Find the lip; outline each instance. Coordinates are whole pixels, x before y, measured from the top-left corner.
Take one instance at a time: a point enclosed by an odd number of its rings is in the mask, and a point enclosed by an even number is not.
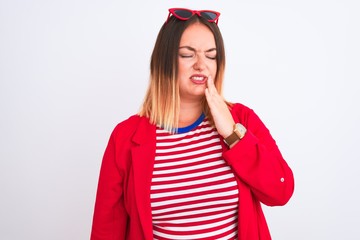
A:
[[[193,83],[198,84],[205,84],[208,78],[206,75],[200,74],[194,74],[190,76],[190,79]]]

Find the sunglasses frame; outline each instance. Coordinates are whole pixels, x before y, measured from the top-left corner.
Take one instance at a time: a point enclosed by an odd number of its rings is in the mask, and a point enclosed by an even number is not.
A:
[[[170,8],[169,11],[168,17],[166,21],[166,24],[171,16],[172,15],[178,19],[184,21],[188,20],[189,19],[196,14],[200,17],[201,17],[205,18],[200,14],[203,13],[209,12],[211,13],[216,15],[217,16],[213,19],[205,19],[209,22],[214,22],[217,24],[218,24],[218,20],[220,15],[220,13],[212,10],[194,10],[183,8]],[[180,10],[187,11],[191,13],[191,16],[187,18],[182,17],[176,14],[176,10]]]

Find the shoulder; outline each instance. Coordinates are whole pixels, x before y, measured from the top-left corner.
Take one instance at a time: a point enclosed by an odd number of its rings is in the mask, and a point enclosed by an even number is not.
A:
[[[231,111],[240,112],[248,112],[253,110],[247,106],[243,105],[245,104],[237,103],[231,103]]]
[[[120,136],[121,134],[122,138],[123,138],[133,134],[137,128],[138,125],[143,117],[141,117],[138,115],[133,115],[131,116],[125,120],[122,121],[116,125],[113,131],[112,135],[115,137]]]
[[[253,115],[256,113],[252,109],[245,105],[240,103],[232,103],[230,107],[231,113],[239,118],[241,118],[238,120],[243,120],[243,121],[249,118],[249,116]]]
[[[244,127],[256,128],[261,125],[263,125],[263,123],[259,117],[252,108],[251,108],[240,103],[232,103],[230,109],[230,110],[235,121],[241,123],[246,126]]]
[[[116,140],[122,139],[123,140],[130,140],[137,133],[141,135],[145,135],[151,131],[151,129],[155,128],[155,125],[151,124],[148,118],[147,117],[143,117],[136,114],[131,116],[127,119],[117,124],[114,129],[112,133],[112,137]]]
[[[117,124],[115,128],[116,129],[124,128],[125,129],[130,127],[131,128],[137,125],[141,118],[140,116],[136,114],[137,115],[133,115]]]

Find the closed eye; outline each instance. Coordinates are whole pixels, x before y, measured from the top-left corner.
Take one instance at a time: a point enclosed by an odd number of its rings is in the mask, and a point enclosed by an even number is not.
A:
[[[192,58],[193,56],[194,55],[186,54],[180,54],[178,55],[182,58]]]
[[[216,56],[206,56],[207,58],[212,60],[216,60]]]
[[[216,48],[211,48],[213,49],[210,49],[205,52],[205,56],[209,59],[215,60],[216,59],[217,51],[216,53]]]

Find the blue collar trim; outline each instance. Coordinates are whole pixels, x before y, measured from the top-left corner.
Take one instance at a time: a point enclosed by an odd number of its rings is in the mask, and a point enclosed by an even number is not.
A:
[[[205,114],[203,112],[198,119],[192,124],[186,127],[178,128],[176,132],[176,133],[180,134],[182,133],[186,133],[197,127],[205,118]]]

